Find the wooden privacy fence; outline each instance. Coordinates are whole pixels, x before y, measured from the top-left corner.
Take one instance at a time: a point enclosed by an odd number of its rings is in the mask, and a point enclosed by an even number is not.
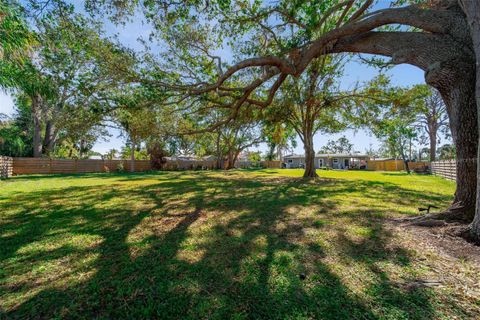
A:
[[[0,179],[4,179],[9,177],[12,176],[13,172],[13,158],[9,157],[0,156]]]
[[[67,159],[31,158],[10,158],[9,164],[10,172],[9,176],[13,175],[32,174],[61,174],[103,172],[126,171],[130,171],[131,160],[99,160],[87,159],[83,160]],[[199,170],[212,169],[216,168],[216,160],[169,160],[163,165],[162,170]],[[135,171],[148,171],[153,169],[149,160],[135,160]],[[280,168],[280,161],[260,161],[261,166],[267,168]],[[240,167],[247,167],[245,164]]]
[[[379,171],[400,171],[405,170],[405,163],[401,160],[369,160],[367,164],[368,170]],[[421,169],[429,167],[430,162],[409,162],[408,164],[410,170]]]
[[[436,175],[452,180],[456,180],[456,160],[440,160],[442,161],[437,161],[431,162],[431,170],[432,174]]]
[[[216,169],[217,165],[217,160],[168,160],[163,167],[164,170],[187,170],[210,169]],[[260,166],[264,168],[281,168],[281,161],[277,160],[271,161],[260,161],[259,163],[255,163],[248,161],[237,161],[235,164],[235,168],[249,168],[253,167]],[[226,167],[226,161],[223,166]]]
[[[282,161],[278,160],[268,160],[264,161],[261,161],[261,165],[266,168],[275,168],[275,169],[283,167],[282,166]]]
[[[30,174],[42,174],[73,173],[105,172],[109,172],[121,170],[130,171],[130,160],[98,160],[88,159],[84,160],[68,159],[29,158],[13,158],[13,175]],[[151,170],[151,165],[149,160],[137,160],[135,163],[135,171],[146,171]]]
[[[163,165],[162,170],[189,170],[212,169],[216,168],[216,161],[214,160],[169,160]]]

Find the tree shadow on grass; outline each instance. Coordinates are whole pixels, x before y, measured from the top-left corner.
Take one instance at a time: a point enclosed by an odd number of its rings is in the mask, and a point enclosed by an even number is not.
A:
[[[124,172],[108,172],[86,173],[57,174],[36,174],[20,175],[9,178],[6,182],[11,183],[17,181],[43,181],[51,179],[79,179],[77,178],[85,179],[89,179],[106,178],[110,179],[114,178],[135,179],[142,180],[149,176],[154,177],[169,175],[173,173],[169,171],[154,171],[134,172],[130,172],[126,171]]]
[[[194,179],[182,179],[182,173],[155,176],[159,183],[131,187],[127,185],[70,187],[61,190],[26,193],[15,197],[15,208],[0,223],[2,270],[0,277],[4,316],[15,318],[49,318],[54,317],[77,318],[229,318],[282,319],[287,318],[354,319],[401,318],[430,319],[438,314],[431,302],[431,290],[418,288],[414,293],[397,288],[378,264],[387,263],[402,270],[410,266],[410,253],[405,249],[391,245],[391,234],[383,228],[380,217],[386,214],[380,208],[363,211],[355,207],[348,210],[342,208],[342,200],[354,192],[370,191],[368,196],[379,201],[388,193],[387,201],[417,201],[425,195],[396,187],[396,193],[387,192],[393,186],[380,183],[324,180],[316,184],[294,179],[249,179],[230,177],[212,177],[207,174],[196,174]],[[357,290],[343,277],[360,264],[370,281],[363,290]],[[429,195],[432,201],[443,201],[442,195]],[[13,203],[0,203],[0,210],[7,210]]]
[[[408,176],[415,175],[415,173],[410,173],[410,174],[405,171],[399,171],[389,172],[385,171],[380,173],[382,174],[380,175],[389,176]]]

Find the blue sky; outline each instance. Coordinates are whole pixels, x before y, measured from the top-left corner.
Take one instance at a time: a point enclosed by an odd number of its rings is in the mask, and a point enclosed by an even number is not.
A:
[[[137,20],[124,26],[116,26],[106,21],[105,26],[108,35],[112,35],[117,34],[120,41],[125,45],[138,50],[142,48],[137,40],[140,37],[147,38],[151,28]],[[314,144],[316,151],[329,140],[336,139],[344,135],[353,143],[355,150],[363,152],[371,146],[376,150],[379,146],[379,142],[367,132],[363,130],[356,131],[348,130],[339,134],[327,135],[317,134],[314,139]],[[391,77],[392,85],[399,86],[410,86],[415,84],[424,83],[424,78],[423,71],[410,65],[403,64],[396,66],[387,72]],[[345,73],[341,80],[342,86],[346,88],[352,86],[357,82],[361,82],[369,80],[376,76],[379,72],[374,68],[368,66],[357,61],[352,61],[347,64],[345,68]],[[104,153],[112,148],[119,149],[125,144],[125,139],[120,136],[120,131],[113,129],[109,129],[112,137],[105,141],[98,141],[92,150]],[[13,102],[11,96],[4,92],[0,92],[0,113],[4,113],[10,116],[14,111]],[[303,146],[298,139],[297,146],[294,150],[295,153],[303,153]],[[231,55],[227,52],[223,52],[224,57],[223,61],[228,61]],[[384,7],[389,1],[379,1],[378,7]],[[267,149],[262,145],[257,148],[263,152]]]

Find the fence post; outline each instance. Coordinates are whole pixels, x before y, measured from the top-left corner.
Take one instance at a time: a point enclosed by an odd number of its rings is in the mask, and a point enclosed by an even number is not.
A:
[[[13,175],[13,158],[9,157],[0,156],[0,179],[6,179]]]

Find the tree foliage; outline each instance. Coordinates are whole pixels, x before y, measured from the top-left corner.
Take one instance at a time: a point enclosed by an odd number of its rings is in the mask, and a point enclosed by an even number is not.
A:
[[[343,136],[336,140],[329,140],[326,145],[322,146],[319,150],[318,153],[322,153],[343,154],[351,154],[353,151],[353,145],[348,139],[346,136]]]
[[[18,85],[21,80],[18,76],[18,69],[23,67],[24,63],[28,61],[31,55],[32,47],[38,43],[34,33],[30,31],[20,6],[14,1],[7,0],[0,2],[0,88],[9,89]]]

